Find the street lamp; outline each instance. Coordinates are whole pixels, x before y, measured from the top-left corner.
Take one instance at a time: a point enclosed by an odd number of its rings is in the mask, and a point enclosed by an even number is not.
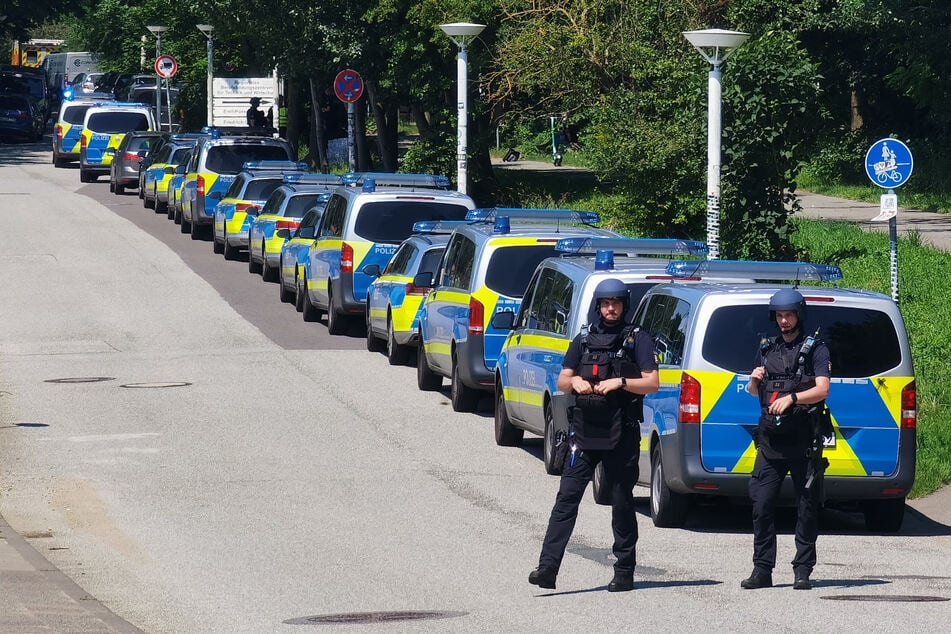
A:
[[[156,37],[156,61],[161,55],[161,34],[167,31],[169,27],[163,26],[157,26],[153,25],[145,27]],[[156,107],[156,119],[158,123],[158,129],[161,130],[161,78],[156,71],[156,93],[155,97]]]
[[[212,36],[213,26],[206,24],[197,24],[196,27],[207,37],[207,126],[214,126],[213,119],[213,45]]]
[[[747,33],[718,29],[700,30],[683,32],[684,37],[694,46],[711,67],[708,77],[708,160],[707,183],[707,227],[708,259],[713,260],[719,258],[721,138],[722,134],[721,111],[721,76],[720,65],[741,45],[751,36]]]
[[[457,59],[457,101],[458,113],[457,136],[457,190],[464,195],[467,191],[467,112],[468,100],[467,57],[466,46],[469,41],[480,34],[486,25],[470,23],[448,23],[439,26],[459,48]]]

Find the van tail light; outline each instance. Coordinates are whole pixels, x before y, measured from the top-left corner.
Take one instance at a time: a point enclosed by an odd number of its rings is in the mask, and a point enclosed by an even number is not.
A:
[[[699,381],[684,371],[681,379],[681,383],[679,407],[679,423],[696,424],[700,423],[700,407],[701,387]]]
[[[341,273],[353,273],[354,258],[354,254],[352,246],[345,242],[343,242],[341,248]]]
[[[196,179],[196,195],[201,197],[205,197],[205,182],[203,176],[198,175]]]
[[[468,334],[473,335],[480,335],[484,333],[484,307],[482,303],[473,297],[470,297],[469,307]]]
[[[430,291],[432,287],[421,286],[417,286],[411,283],[407,283],[405,286],[405,295],[410,296],[426,296]]]
[[[62,125],[56,123],[55,128],[55,133],[57,140],[62,141],[64,135],[63,133],[63,129]]]
[[[900,427],[904,429],[916,429],[917,412],[916,384],[914,380],[904,387],[901,394],[901,418]]]
[[[300,221],[294,220],[280,220],[275,223],[275,229],[277,230],[286,229],[291,230],[295,230],[299,227]],[[351,260],[352,262],[352,255]]]
[[[130,161],[141,161],[141,157],[135,152],[125,152],[123,155],[123,160]]]
[[[26,111],[18,111],[18,118],[21,119],[29,119],[31,116],[30,112]]]
[[[80,136],[80,143],[81,149],[86,149],[87,147],[87,138],[84,134]]]

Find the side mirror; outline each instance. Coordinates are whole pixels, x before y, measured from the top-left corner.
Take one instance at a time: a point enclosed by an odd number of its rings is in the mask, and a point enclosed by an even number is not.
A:
[[[413,285],[417,287],[430,288],[433,286],[433,274],[430,272],[424,272],[416,275],[413,280]]]
[[[183,164],[175,166],[175,174],[185,174],[186,172],[186,168],[187,166]]]
[[[116,149],[114,148],[106,148],[103,152],[104,155],[110,156],[114,158],[116,154]]]
[[[287,240],[291,238],[291,231],[288,229],[278,229],[275,234],[276,236]]]
[[[376,264],[367,264],[361,271],[366,275],[372,277],[379,277],[381,273],[380,265]]]
[[[515,319],[515,312],[508,310],[503,310],[505,311],[498,312],[493,315],[490,321],[490,325],[497,330],[508,331],[513,330]]]

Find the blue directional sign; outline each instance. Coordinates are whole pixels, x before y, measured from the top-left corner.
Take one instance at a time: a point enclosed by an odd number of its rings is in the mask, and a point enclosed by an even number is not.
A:
[[[913,168],[913,159],[910,149],[902,142],[896,139],[886,138],[878,141],[871,146],[865,157],[865,166],[867,174],[873,183],[883,188],[896,188],[904,184],[911,175]]]

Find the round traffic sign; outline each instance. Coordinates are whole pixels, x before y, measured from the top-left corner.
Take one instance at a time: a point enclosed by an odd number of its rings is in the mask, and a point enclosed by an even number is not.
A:
[[[334,90],[337,97],[342,101],[348,103],[357,101],[362,96],[364,88],[364,84],[359,74],[355,70],[347,69],[338,73],[334,81]]]
[[[913,159],[910,149],[901,141],[891,138],[886,138],[878,141],[871,146],[867,152],[865,159],[865,167],[867,174],[872,182],[882,188],[894,188],[903,185],[911,175],[913,168]]]
[[[155,62],[155,71],[160,77],[166,79],[170,78],[176,74],[178,66],[176,60],[171,55],[162,55],[157,58]]]

